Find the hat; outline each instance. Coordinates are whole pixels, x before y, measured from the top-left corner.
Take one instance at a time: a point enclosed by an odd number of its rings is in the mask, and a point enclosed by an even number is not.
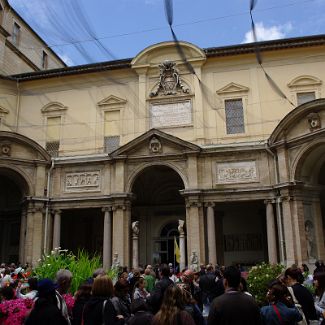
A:
[[[39,282],[37,287],[38,289],[39,296],[45,296],[53,292],[55,292],[55,286],[52,280],[48,279],[44,279]]]

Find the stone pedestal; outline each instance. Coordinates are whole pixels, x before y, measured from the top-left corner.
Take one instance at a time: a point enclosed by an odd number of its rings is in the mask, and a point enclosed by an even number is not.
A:
[[[108,270],[111,266],[112,260],[112,224],[111,209],[107,207],[102,209],[104,213],[104,221],[103,242],[103,268]]]

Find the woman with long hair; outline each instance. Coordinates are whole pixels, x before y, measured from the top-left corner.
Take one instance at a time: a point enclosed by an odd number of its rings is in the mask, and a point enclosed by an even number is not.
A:
[[[122,316],[117,314],[112,303],[110,299],[113,295],[114,291],[113,285],[111,279],[106,275],[104,276],[99,276],[95,278],[92,288],[90,300],[85,304],[82,317],[84,325],[114,325],[125,324]]]
[[[161,307],[157,314],[154,316],[153,320],[152,325],[195,325],[194,320],[188,312],[184,310],[184,304],[183,295],[181,289],[175,285],[171,285],[166,289]]]
[[[325,317],[323,315],[325,311],[325,293],[324,295],[325,289],[325,272],[319,272],[314,275],[315,296],[315,305],[316,311],[319,317],[322,319]]]

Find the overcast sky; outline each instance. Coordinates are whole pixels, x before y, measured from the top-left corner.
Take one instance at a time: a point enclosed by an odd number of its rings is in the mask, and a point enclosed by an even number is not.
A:
[[[134,57],[138,53],[146,47],[159,42],[172,40],[165,13],[163,0],[33,0],[8,0],[19,13],[61,57],[69,65],[74,65]],[[178,39],[190,42],[202,48],[239,44],[252,41],[252,36],[250,31],[249,0],[174,0],[173,9],[173,25]],[[325,0],[259,0],[253,13],[257,29],[258,40],[267,40],[321,34],[325,34]]]

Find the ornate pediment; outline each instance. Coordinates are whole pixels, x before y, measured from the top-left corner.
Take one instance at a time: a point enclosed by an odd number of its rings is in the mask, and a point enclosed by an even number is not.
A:
[[[141,157],[147,157],[161,155],[182,155],[185,153],[195,153],[201,151],[200,147],[196,145],[178,138],[166,133],[156,129],[152,129],[137,138],[122,146],[110,154],[113,157],[125,156],[134,158]]]
[[[0,115],[8,114],[9,112],[10,111],[5,108],[1,106],[0,107]]]
[[[42,114],[43,113],[61,112],[62,112],[67,110],[67,106],[64,106],[62,103],[58,102],[51,102],[47,104],[41,109]]]
[[[322,81],[319,79],[315,77],[308,75],[305,75],[297,77],[291,81],[288,85],[289,88],[296,88],[310,86],[318,86],[322,84]]]
[[[164,96],[180,94],[182,93],[187,94],[189,93],[189,88],[183,84],[179,72],[176,68],[176,63],[170,60],[166,60],[159,65],[160,72],[159,81],[157,85],[154,90],[150,92],[150,97],[155,97],[159,95],[164,95]]]
[[[109,95],[109,96],[105,98],[96,104],[99,105],[97,106],[103,107],[107,106],[110,107],[120,106],[125,105],[127,101],[126,100],[113,95]]]
[[[249,90],[249,88],[245,86],[231,82],[227,85],[216,91],[217,94],[220,95],[225,95],[239,93],[247,93]]]

